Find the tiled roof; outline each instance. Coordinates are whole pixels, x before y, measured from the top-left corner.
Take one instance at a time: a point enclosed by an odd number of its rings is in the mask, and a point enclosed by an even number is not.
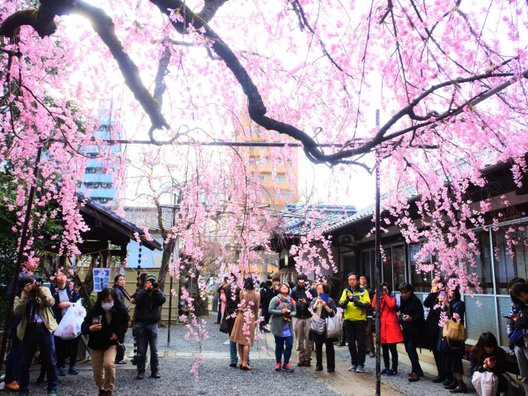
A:
[[[138,233],[144,245],[153,250],[156,249],[161,250],[161,245],[156,241],[150,241],[146,239],[143,235],[143,229],[137,226],[133,223],[126,219],[118,215],[107,207],[103,205],[92,199],[85,196],[82,193],[78,192],[77,193],[78,200],[84,202],[85,207],[91,208],[96,211],[110,218],[117,223],[129,230],[131,234]]]
[[[282,225],[278,227],[278,232],[284,235],[299,236],[306,235],[310,230],[323,227],[325,229],[334,224],[349,218],[356,212],[355,206],[347,206],[325,205],[320,204],[306,207],[302,205],[287,205],[285,210],[282,214],[284,221]]]

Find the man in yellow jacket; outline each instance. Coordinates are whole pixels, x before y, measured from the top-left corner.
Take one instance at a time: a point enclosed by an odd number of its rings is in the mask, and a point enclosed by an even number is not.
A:
[[[344,290],[339,301],[340,305],[344,310],[344,325],[348,341],[349,350],[351,357],[352,366],[348,370],[353,372],[362,373],[364,369],[366,350],[366,344],[365,333],[367,318],[367,308],[370,307],[370,299],[368,291],[360,288],[357,274],[351,272],[347,278],[349,287]]]

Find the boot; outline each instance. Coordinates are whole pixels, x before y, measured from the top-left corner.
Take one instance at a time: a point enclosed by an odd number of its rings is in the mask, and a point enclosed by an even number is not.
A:
[[[467,393],[468,391],[466,384],[461,380],[459,380],[457,386],[449,392],[454,393]]]
[[[453,380],[452,383],[448,384],[449,385],[444,385],[444,388],[448,390],[452,390],[456,388],[458,386],[458,382],[457,380]]]
[[[143,380],[145,375],[145,371],[143,370],[141,370],[137,372],[137,374],[136,379],[139,380]]]

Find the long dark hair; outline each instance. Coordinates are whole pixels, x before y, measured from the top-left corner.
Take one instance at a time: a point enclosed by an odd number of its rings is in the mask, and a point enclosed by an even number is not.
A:
[[[249,290],[253,290],[255,289],[255,285],[254,281],[252,277],[246,277],[244,281],[244,289]]]
[[[481,364],[487,354],[484,348],[486,347],[490,348],[494,348],[494,354],[498,350],[499,346],[496,338],[493,333],[489,332],[485,332],[480,335],[478,340],[474,347],[473,347],[471,351],[474,355],[478,364]]]

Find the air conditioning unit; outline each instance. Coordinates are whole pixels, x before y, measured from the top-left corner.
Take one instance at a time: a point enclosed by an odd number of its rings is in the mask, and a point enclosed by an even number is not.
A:
[[[351,245],[355,246],[356,244],[356,242],[354,236],[349,234],[342,234],[344,235],[339,235],[338,240],[340,245]]]

